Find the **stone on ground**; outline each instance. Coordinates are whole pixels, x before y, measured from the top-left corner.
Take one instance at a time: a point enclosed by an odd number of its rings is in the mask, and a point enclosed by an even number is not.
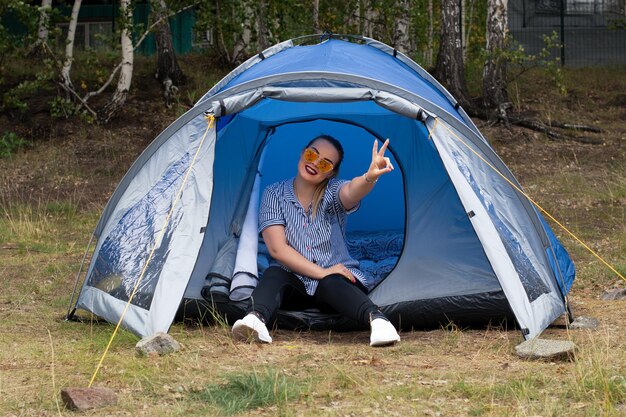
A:
[[[603,293],[600,298],[603,300],[609,301],[616,300],[625,300],[626,298],[626,288],[622,288],[620,289],[615,289],[609,290]]]
[[[571,358],[576,349],[576,345],[572,341],[555,340],[551,340],[534,338],[526,341],[516,346],[516,352],[519,357],[529,359],[540,359],[559,360]]]
[[[136,349],[139,354],[144,355],[149,355],[153,354],[164,355],[175,352],[180,351],[180,344],[168,334],[162,332],[158,332],[141,340],[136,345]]]
[[[593,330],[597,329],[599,325],[599,321],[595,318],[591,317],[580,316],[575,319],[570,325],[569,327],[573,329],[589,329]]]
[[[61,398],[66,407],[73,410],[83,411],[92,409],[101,408],[111,405],[115,405],[117,402],[117,396],[111,389],[102,387],[78,388],[66,388],[61,390]]]

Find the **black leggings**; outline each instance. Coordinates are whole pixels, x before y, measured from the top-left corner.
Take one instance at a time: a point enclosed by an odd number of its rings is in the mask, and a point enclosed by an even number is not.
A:
[[[265,271],[262,278],[252,294],[250,307],[248,313],[254,312],[262,317],[267,324],[275,318],[276,311],[281,307],[290,308],[301,310],[313,306],[323,307],[328,306],[339,313],[362,324],[369,324],[370,314],[377,316],[382,315],[376,305],[369,299],[362,284],[357,281],[355,285],[340,274],[332,274],[319,281],[315,294],[311,296],[307,294],[303,282],[294,274],[276,266],[272,266]]]

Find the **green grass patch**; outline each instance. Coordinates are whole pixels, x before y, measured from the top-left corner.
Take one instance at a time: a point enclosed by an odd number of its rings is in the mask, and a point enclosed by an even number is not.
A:
[[[232,415],[256,408],[274,406],[285,413],[287,404],[300,394],[301,384],[297,381],[275,370],[268,369],[264,371],[253,370],[247,373],[237,373],[226,376],[227,382],[222,384],[210,384],[202,391],[192,394],[195,398],[218,406],[226,415]]]
[[[71,219],[76,216],[78,212],[78,208],[76,204],[70,201],[52,201],[47,203],[45,208],[48,213],[52,215],[61,216],[67,219]]]
[[[17,135],[16,133],[12,132],[4,132],[0,138],[0,158],[10,158],[17,152],[21,149],[25,147],[30,145],[30,143]]]

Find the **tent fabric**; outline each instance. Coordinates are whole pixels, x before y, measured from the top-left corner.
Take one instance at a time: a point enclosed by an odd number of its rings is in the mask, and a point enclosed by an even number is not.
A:
[[[491,171],[478,169],[469,171],[468,166],[482,166],[470,159],[476,156],[461,145],[443,128],[439,128],[440,134],[432,135],[445,150],[440,154],[465,207],[471,207],[474,214],[471,221],[482,225],[475,228],[502,287],[521,326],[532,334],[537,334],[546,327],[563,312],[560,292],[550,291],[548,287],[554,280],[542,280],[541,276],[550,277],[553,272],[547,270],[548,265],[537,257],[545,258],[541,245],[531,246],[529,240],[533,237],[522,220],[528,215],[513,204],[504,205],[495,209],[493,203],[494,197],[509,194],[513,190]],[[506,200],[511,201],[510,194]],[[534,310],[539,309],[538,315]]]
[[[285,73],[318,72],[355,75],[376,80],[393,85],[413,93],[440,107],[461,120],[465,120],[460,114],[442,90],[437,89],[431,81],[415,71],[397,59],[377,48],[366,48],[354,49],[351,43],[332,40],[328,40],[316,45],[287,49],[273,59],[265,59],[252,66],[247,70],[240,73],[219,89],[226,90],[249,81]]]
[[[259,192],[270,183],[293,176],[300,151],[309,140],[322,133],[339,137],[347,154],[339,177],[349,179],[362,174],[369,164],[372,143],[390,138],[389,154],[397,169],[385,176],[363,202],[359,211],[348,219],[348,236],[363,268],[376,268],[381,279],[368,295],[399,326],[406,329],[456,320],[471,325],[513,317],[527,339],[536,336],[566,309],[564,299],[576,275],[572,261],[546,222],[522,193],[518,182],[450,94],[419,66],[384,44],[362,37],[362,44],[333,38],[314,45],[299,45],[293,41],[283,42],[251,58],[217,84],[189,111],[162,132],[135,162],[110,199],[94,232],[98,239],[77,306],[117,323],[138,280],[142,277],[122,324],[141,336],[168,330],[176,314],[204,314],[211,308],[231,321],[244,313],[249,294],[267,260],[257,254],[264,248],[253,225]],[[357,326],[330,312],[308,311],[281,311],[278,324],[289,327],[349,329]],[[391,244],[390,251],[368,258],[368,241],[378,248]],[[215,115],[217,122],[209,127],[205,114]]]
[[[214,158],[215,128],[209,130],[192,168],[191,164],[206,129],[206,121],[201,116],[182,129],[186,140],[180,142],[168,141],[162,150],[144,164],[132,180],[104,228],[96,247],[86,280],[76,306],[93,312],[111,322],[117,322],[136,284],[138,289],[125,317],[124,326],[139,334],[146,335],[163,330],[163,321],[170,323],[178,308],[178,303],[170,303],[171,297],[181,299],[186,286],[179,285],[179,276],[189,276],[195,262],[195,256],[202,242],[202,237],[198,232],[206,223],[212,193],[211,170]],[[177,206],[173,204],[181,187],[185,187]],[[157,239],[165,226],[166,230],[161,241]],[[151,262],[146,266],[146,262],[154,248]],[[190,175],[184,183],[184,177],[191,167]]]

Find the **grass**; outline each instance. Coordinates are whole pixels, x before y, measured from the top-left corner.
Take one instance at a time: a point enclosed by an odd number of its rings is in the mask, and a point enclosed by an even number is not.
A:
[[[85,413],[89,415],[178,416],[234,415],[285,416],[439,415],[470,416],[620,416],[626,414],[626,338],[623,331],[624,301],[602,302],[598,296],[607,289],[626,284],[554,224],[553,228],[575,260],[578,273],[570,299],[575,316],[594,316],[601,322],[597,331],[571,330],[555,325],[546,330],[542,338],[570,339],[579,347],[573,362],[543,362],[523,360],[514,355],[514,347],[523,340],[518,331],[495,325],[484,328],[460,328],[452,324],[433,330],[402,332],[402,343],[388,349],[370,349],[367,332],[273,331],[273,345],[234,344],[225,321],[213,326],[175,322],[169,333],[184,346],[181,352],[163,357],[139,357],[133,349],[138,338],[125,330],[118,333],[93,384],[112,388],[119,395],[119,405]],[[152,138],[179,113],[179,108],[145,117],[132,107],[129,119],[111,127],[57,125],[40,140],[0,161],[0,353],[0,416],[75,415],[58,405],[60,388],[73,386],[86,387],[111,337],[114,328],[80,311],[81,323],[63,320],[83,253],[106,200],[130,164]],[[626,273],[626,167],[624,109],[616,104],[626,88],[623,72],[602,69],[595,71],[565,71],[569,96],[559,96],[545,79],[533,78],[539,89],[528,82],[518,84],[519,106],[555,119],[578,120],[606,127],[604,146],[555,142],[522,130],[509,130],[501,126],[486,126],[484,132],[530,195],[618,269]],[[194,71],[187,90],[181,90],[181,103],[196,100],[207,88],[200,71]],[[190,68],[202,68],[198,62],[182,62]]]
[[[222,384],[210,384],[203,390],[194,395],[195,399],[216,405],[225,413],[230,415],[261,407],[277,407],[280,415],[287,415],[287,406],[290,400],[298,396],[298,382],[281,374],[277,371],[269,369],[263,372],[255,370],[247,373],[237,373],[226,376],[226,382]]]

